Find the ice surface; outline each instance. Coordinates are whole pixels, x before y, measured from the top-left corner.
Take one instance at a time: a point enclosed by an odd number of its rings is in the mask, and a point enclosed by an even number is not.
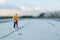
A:
[[[1,38],[2,37],[5,35],[6,35],[12,31],[14,30],[13,25],[13,21],[4,23],[0,23],[0,36],[0,40],[60,40],[60,22],[54,20],[48,19],[25,19],[23,20],[19,20],[19,25],[18,26],[20,27],[28,23],[31,23],[29,24],[23,28],[13,33],[6,37],[2,39]],[[21,34],[23,35],[20,35]]]

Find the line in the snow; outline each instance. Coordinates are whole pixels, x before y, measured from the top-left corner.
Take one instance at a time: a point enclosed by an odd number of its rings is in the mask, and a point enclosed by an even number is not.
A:
[[[15,30],[11,32],[6,35],[2,36],[0,39],[3,39],[7,37],[13,33],[19,30],[20,29],[21,29],[29,24],[28,22],[26,25],[24,25],[17,30]]]
[[[51,22],[48,21],[48,23],[54,26],[55,27],[57,25],[55,25]],[[58,35],[56,32],[56,37]],[[56,27],[55,30],[57,31]]]
[[[55,27],[56,25],[48,21],[48,23]]]

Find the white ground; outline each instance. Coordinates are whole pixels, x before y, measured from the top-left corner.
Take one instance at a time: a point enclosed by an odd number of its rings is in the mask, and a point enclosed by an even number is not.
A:
[[[20,27],[28,23],[30,23],[23,28],[9,35],[4,38],[1,38],[4,36],[8,34],[14,30],[13,25],[13,21],[10,22],[0,23],[0,40],[60,40],[60,22],[54,20],[48,19],[26,19],[22,20],[19,20],[19,27]],[[20,35],[21,32],[22,35]]]

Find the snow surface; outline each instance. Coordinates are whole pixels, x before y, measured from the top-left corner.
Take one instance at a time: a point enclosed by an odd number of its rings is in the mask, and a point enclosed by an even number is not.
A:
[[[18,26],[20,27],[28,23],[30,23],[23,28],[9,35],[4,38],[2,38],[3,36],[8,34],[14,30],[15,30],[13,27],[13,21],[8,22],[4,23],[0,23],[0,40],[60,40],[60,22],[56,20],[48,19],[26,19],[22,20],[19,20],[19,25]],[[21,34],[23,35],[20,35]]]

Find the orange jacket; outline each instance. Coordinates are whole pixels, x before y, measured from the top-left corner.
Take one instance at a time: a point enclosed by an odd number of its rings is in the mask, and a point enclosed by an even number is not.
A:
[[[18,15],[14,15],[12,19],[14,20],[18,20]]]

